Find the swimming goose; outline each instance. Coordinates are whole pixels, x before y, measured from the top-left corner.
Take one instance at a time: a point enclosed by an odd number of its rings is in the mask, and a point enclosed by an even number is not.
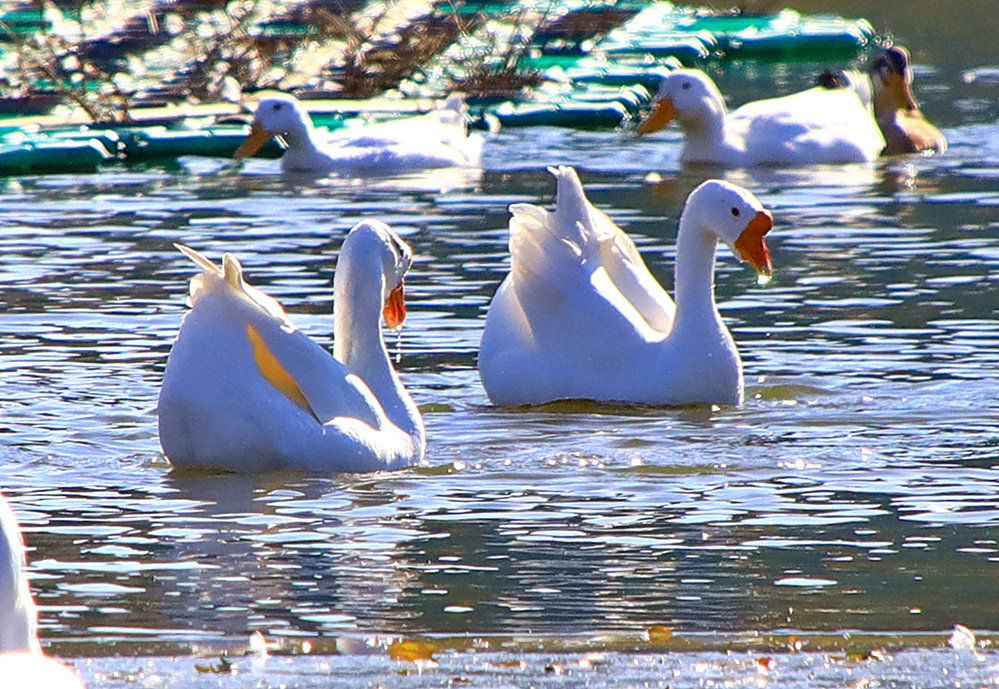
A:
[[[237,161],[252,156],[271,138],[280,135],[288,146],[280,161],[282,171],[316,174],[363,175],[399,174],[430,169],[479,165],[483,137],[477,134],[467,135],[465,121],[466,107],[458,95],[451,96],[443,107],[423,115],[342,130],[322,139],[313,127],[310,116],[296,97],[286,94],[275,94],[260,101],[255,111],[251,132],[235,154]]]
[[[37,611],[25,572],[26,561],[24,544],[16,518],[4,496],[0,493],[0,679],[0,685],[6,689],[83,689],[83,685],[74,671],[56,660],[43,654],[37,636]]]
[[[872,74],[874,114],[886,141],[885,154],[904,153],[927,151],[944,152],[947,147],[946,139],[942,133],[925,119],[911,90],[913,75],[909,62],[909,53],[902,46],[893,46],[886,49],[873,62],[870,70]]]
[[[884,146],[884,140],[873,117],[854,89],[817,87],[783,97],[750,102],[728,114],[720,91],[709,76],[700,70],[675,70],[663,78],[656,96],[653,112],[639,125],[638,132],[643,134],[659,130],[675,118],[687,136],[681,160],[736,167],[771,164],[802,165],[824,163],[849,163],[875,160]]]
[[[714,258],[718,240],[728,244],[740,259],[750,262],[762,276],[770,276],[772,267],[764,236],[772,228],[772,218],[756,197],[744,189],[720,180],[705,181],[689,195],[679,222],[675,270],[675,304],[648,270],[631,239],[588,201],[575,170],[565,166],[552,171],[557,179],[557,198],[554,213],[530,204],[511,205],[510,236],[511,268],[489,306],[477,365],[488,396],[497,405],[535,404],[564,399],[584,399],[666,406],[699,403],[737,405],[744,399],[741,358],[714,302]]]
[[[191,280],[190,305],[168,359],[158,405],[160,442],[167,457],[177,467],[202,466],[238,472],[250,472],[285,469],[327,473],[372,471],[407,466],[422,459],[426,445],[421,415],[393,368],[381,333],[381,315],[391,329],[401,325],[406,316],[402,280],[411,263],[411,249],[381,221],[363,221],[354,227],[343,242],[334,278],[334,352],[332,356],[293,324],[277,301],[245,282],[239,261],[226,253],[221,268],[188,247],[178,247],[204,271]]]

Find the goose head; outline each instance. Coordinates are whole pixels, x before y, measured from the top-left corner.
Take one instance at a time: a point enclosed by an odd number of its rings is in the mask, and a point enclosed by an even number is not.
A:
[[[412,250],[386,223],[375,220],[366,220],[359,223],[350,231],[342,246],[340,261],[369,260],[373,257],[380,268],[384,280],[383,285],[384,304],[382,313],[386,323],[390,328],[396,328],[402,325],[406,317],[406,309],[404,299],[404,277],[412,263]],[[341,274],[342,268],[338,267],[337,275]]]
[[[913,75],[909,62],[909,52],[901,46],[890,46],[874,59],[870,67],[876,103],[885,104],[895,109],[914,109],[918,107],[911,90]]]
[[[772,216],[754,194],[738,186],[721,180],[708,180],[700,185],[689,195],[681,215],[681,225],[690,223],[703,232],[709,232],[728,245],[736,256],[752,265],[759,275],[769,277],[772,273],[772,265],[765,237],[773,225]]]
[[[640,135],[660,130],[675,119],[686,129],[724,116],[725,110],[723,97],[717,87],[708,75],[699,70],[675,70],[663,78],[655,96],[653,109],[649,116],[641,122],[637,130]]]
[[[260,101],[255,111],[250,134],[235,153],[233,158],[240,160],[253,155],[268,141],[275,136],[292,137],[298,138],[311,128],[311,118],[296,98],[286,94],[276,94]]]

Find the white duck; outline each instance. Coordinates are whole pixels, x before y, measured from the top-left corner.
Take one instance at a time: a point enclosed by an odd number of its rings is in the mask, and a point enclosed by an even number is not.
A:
[[[884,139],[869,109],[855,89],[817,87],[783,97],[750,102],[728,114],[720,91],[709,76],[700,70],[675,70],[663,78],[657,93],[653,112],[638,126],[641,134],[657,131],[676,118],[687,137],[681,158],[687,162],[702,162],[734,167],[758,165],[796,165],[865,162],[874,160],[885,146]]]
[[[54,659],[43,654],[37,636],[37,611],[25,572],[26,562],[24,544],[16,518],[4,496],[0,493],[0,679],[0,685],[6,689],[83,689],[83,684],[72,670]]]
[[[180,249],[205,270],[192,279],[188,312],[169,356],[158,403],[160,441],[165,454],[176,467],[202,466],[242,472],[288,469],[315,472],[357,472],[399,468],[421,460],[426,449],[422,416],[392,366],[381,332],[380,315],[392,329],[402,324],[406,314],[403,298],[403,278],[411,263],[411,249],[381,221],[363,221],[353,228],[343,242],[334,280],[334,357],[289,321],[279,302],[243,281],[241,265],[232,255],[224,255],[222,269],[186,246]]]
[[[630,238],[587,200],[575,170],[565,167],[552,171],[557,178],[557,199],[554,213],[530,204],[511,205],[510,237],[511,269],[489,306],[478,362],[481,379],[491,400],[498,405],[534,404],[563,399],[585,399],[666,406],[699,403],[738,405],[743,399],[742,363],[732,338],[714,302],[714,256],[719,238],[766,277],[772,269],[764,236],[772,227],[772,218],[752,193],[719,179],[704,182],[689,195],[679,222],[675,273],[676,305],[652,276]]]
[[[256,108],[250,134],[234,155],[237,160],[252,156],[272,137],[281,135],[287,146],[280,163],[283,171],[315,174],[364,175],[380,175],[399,174],[437,168],[477,166],[481,156],[482,138],[479,134],[467,134],[465,122],[466,108],[460,96],[452,95],[443,107],[423,115],[339,131],[327,138],[320,138],[314,128],[309,114],[295,97],[287,94],[276,94],[261,100]]]

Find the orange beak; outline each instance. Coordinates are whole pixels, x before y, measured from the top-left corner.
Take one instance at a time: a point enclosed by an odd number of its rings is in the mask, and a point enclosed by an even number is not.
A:
[[[383,316],[387,325],[391,329],[395,329],[401,326],[405,320],[407,313],[404,298],[404,291],[403,284],[401,281],[398,286],[391,291],[386,301],[383,311]]]
[[[897,108],[902,109],[914,109],[918,107],[912,94],[909,82],[905,75],[893,72],[888,75],[886,82],[886,90],[891,94],[894,101],[893,105]]]
[[[234,160],[242,160],[253,155],[266,143],[271,139],[274,135],[266,131],[258,122],[254,121],[251,128],[251,132],[234,154]]]
[[[768,248],[763,237],[772,229],[773,223],[772,216],[766,210],[761,210],[756,215],[746,226],[733,245],[742,260],[749,262],[760,275],[771,276],[773,270]]]
[[[657,131],[664,127],[677,117],[677,111],[673,103],[672,98],[668,97],[657,101],[651,114],[639,124],[637,130],[639,134],[645,134]]]

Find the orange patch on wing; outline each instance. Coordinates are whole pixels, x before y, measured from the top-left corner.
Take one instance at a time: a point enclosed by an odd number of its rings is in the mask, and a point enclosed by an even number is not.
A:
[[[252,325],[247,324],[247,335],[253,349],[254,358],[263,377],[297,406],[319,421],[318,417],[295,380],[281,364],[269,349],[261,336]]]

